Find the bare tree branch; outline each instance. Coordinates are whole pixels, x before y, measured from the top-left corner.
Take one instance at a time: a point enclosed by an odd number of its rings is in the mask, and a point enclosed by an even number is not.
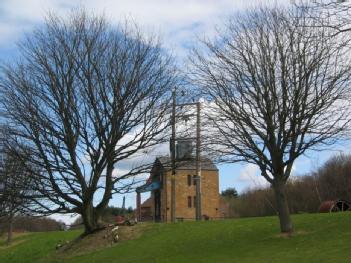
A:
[[[350,81],[351,73],[348,40],[330,37],[330,29],[314,26],[316,22],[306,17],[304,10],[294,8],[286,9],[269,9],[263,8],[247,12],[229,20],[225,28],[218,32],[216,41],[203,41],[205,52],[195,50],[192,59],[192,79],[201,89],[202,94],[211,100],[206,106],[207,110],[208,138],[204,140],[207,144],[207,151],[213,151],[221,162],[235,162],[242,161],[252,163],[260,167],[261,175],[275,187],[281,222],[281,231],[290,232],[292,228],[284,190],[285,184],[289,177],[295,160],[309,150],[317,150],[347,136],[350,120]]]
[[[113,194],[117,192],[116,183],[136,174],[136,169],[122,176],[113,176],[113,171],[120,162],[156,144],[161,140],[168,126],[167,113],[171,88],[176,84],[177,76],[172,58],[166,55],[159,42],[153,37],[145,38],[136,25],[112,26],[102,17],[92,17],[83,12],[73,13],[66,21],[54,15],[48,17],[45,26],[32,33],[20,44],[21,58],[18,62],[3,66],[0,85],[4,108],[9,125],[13,128],[12,139],[27,146],[33,163],[43,171],[38,189],[44,199],[37,199],[37,207],[39,212],[73,212],[81,214],[88,234],[99,227],[99,214],[107,205]]]

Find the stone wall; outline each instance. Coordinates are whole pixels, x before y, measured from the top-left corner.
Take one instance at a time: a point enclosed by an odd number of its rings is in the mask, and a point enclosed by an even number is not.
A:
[[[196,195],[196,187],[193,182],[193,177],[196,171],[194,170],[177,170],[176,175],[176,218],[195,219],[195,202],[194,198]],[[201,191],[202,215],[206,215],[211,218],[215,218],[219,217],[219,192],[218,171],[210,170],[203,170],[201,173]],[[162,217],[164,221],[170,221],[171,217],[171,171],[166,171],[161,196],[162,203],[161,210]],[[191,186],[188,185],[188,175],[191,175]],[[188,206],[188,198],[191,197],[191,207]]]

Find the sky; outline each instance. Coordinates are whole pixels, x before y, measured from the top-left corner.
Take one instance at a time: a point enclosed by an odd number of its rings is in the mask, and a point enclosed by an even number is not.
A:
[[[77,1],[71,0],[0,0],[0,60],[5,61],[10,61],[17,56],[16,43],[38,26],[42,24],[47,13],[53,12],[63,16],[69,14],[72,9],[82,8],[95,14],[105,14],[112,24],[118,23],[130,19],[134,21],[148,34],[155,34],[160,36],[166,48],[177,58],[180,65],[185,61],[190,48],[195,46],[199,38],[206,37],[212,38],[215,34],[215,27],[223,24],[227,17],[243,9],[263,4],[288,4],[288,0],[265,1],[253,0],[146,0],[98,0]],[[267,185],[264,178],[260,177],[257,167],[250,164],[229,164],[219,165],[220,181],[220,191],[233,186],[240,192],[250,188],[259,187]],[[344,143],[322,152],[311,152],[297,160],[293,169],[293,176],[302,175],[320,166],[331,156],[340,152],[349,152],[349,143]],[[135,206],[135,194],[127,194],[126,199],[126,206]],[[116,196],[111,201],[110,205],[117,206],[122,206],[122,196]],[[74,218],[57,217],[67,222],[71,222]],[[149,196],[145,194],[141,197],[145,199]]]

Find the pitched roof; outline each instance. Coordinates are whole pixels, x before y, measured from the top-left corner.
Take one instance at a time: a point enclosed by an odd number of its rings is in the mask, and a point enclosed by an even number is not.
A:
[[[179,170],[195,170],[196,168],[196,162],[195,158],[190,160],[180,161],[176,161],[176,169]],[[201,165],[201,170],[209,170],[218,171],[218,169],[214,163],[208,158],[204,157],[205,158],[202,158],[200,163]],[[164,168],[169,169],[171,168],[171,158],[167,156],[164,156],[156,158],[156,162],[159,161]]]
[[[153,199],[150,197],[144,201],[141,205],[142,209],[144,207],[152,207],[153,205]]]

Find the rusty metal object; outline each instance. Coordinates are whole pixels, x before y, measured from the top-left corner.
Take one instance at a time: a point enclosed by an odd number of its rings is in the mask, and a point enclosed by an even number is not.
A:
[[[123,216],[116,216],[115,221],[116,219],[116,224],[119,225],[123,225],[125,222],[125,217]]]
[[[325,201],[320,205],[319,210],[320,213],[340,212],[347,211],[351,211],[351,203],[345,200],[327,200],[329,201]]]

